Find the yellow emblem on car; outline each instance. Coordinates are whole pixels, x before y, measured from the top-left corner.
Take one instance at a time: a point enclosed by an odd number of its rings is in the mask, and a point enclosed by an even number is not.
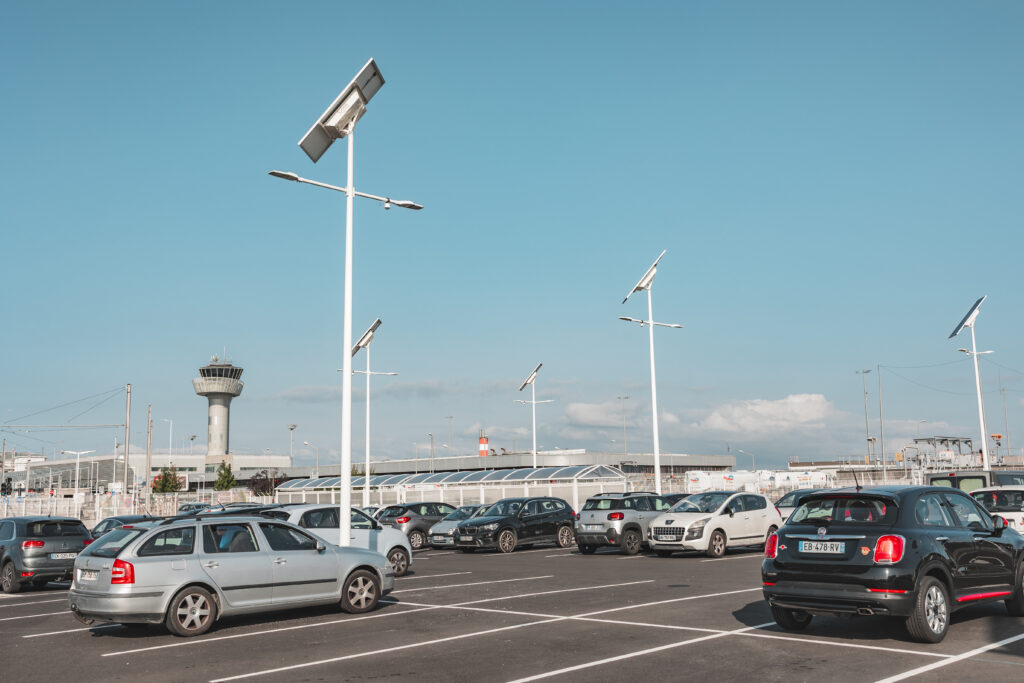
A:
[[[860,549],[861,554],[865,556],[869,554],[871,551],[870,547],[862,546]]]

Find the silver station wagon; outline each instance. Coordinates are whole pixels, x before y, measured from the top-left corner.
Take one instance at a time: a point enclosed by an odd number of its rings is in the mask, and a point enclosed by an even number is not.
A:
[[[78,619],[89,626],[97,621],[124,623],[163,623],[171,633],[181,636],[202,635],[222,616],[335,603],[348,613],[362,613],[376,608],[379,598],[394,589],[394,573],[385,555],[364,549],[329,545],[290,522],[249,516],[220,516],[173,518],[163,522],[132,525],[112,530],[86,548],[76,559],[68,606]]]

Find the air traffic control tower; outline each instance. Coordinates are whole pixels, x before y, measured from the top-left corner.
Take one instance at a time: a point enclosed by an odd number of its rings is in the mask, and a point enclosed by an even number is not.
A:
[[[214,356],[208,365],[199,369],[200,377],[192,380],[196,394],[207,397],[209,402],[207,456],[226,456],[229,452],[229,413],[231,400],[241,394],[244,385],[240,378],[244,370]]]

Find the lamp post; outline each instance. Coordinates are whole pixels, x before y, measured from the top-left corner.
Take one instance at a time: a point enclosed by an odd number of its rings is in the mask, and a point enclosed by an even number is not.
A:
[[[79,486],[79,479],[80,457],[85,454],[94,453],[96,450],[80,451],[62,450],[60,454],[72,454],[76,455],[75,491],[76,498],[77,497]]]
[[[168,468],[172,467],[173,461],[172,449],[173,441],[173,420],[166,418],[160,420],[169,422],[169,440],[168,463]],[[126,473],[127,471],[127,465],[126,467]]]
[[[926,419],[922,419],[917,421],[917,439],[921,438],[920,437],[920,432],[921,424],[925,423],[928,421]]]
[[[746,453],[743,449],[739,449],[738,452],[747,455],[747,454],[751,455],[752,461],[752,471],[756,471],[755,462],[755,456],[754,454]]]
[[[366,371],[352,371],[357,374],[366,374],[366,413],[365,436],[365,454],[363,500],[363,507],[368,507],[370,503],[370,486],[369,482],[370,474],[370,379],[371,375],[378,375],[395,376],[399,373],[391,372],[370,372],[370,351],[369,346],[376,331],[383,322],[378,317],[351,349],[351,354],[353,358],[360,349],[365,349]]]
[[[307,441],[304,441],[303,444],[307,446],[315,448],[316,458],[316,463],[314,473],[314,478],[319,478],[319,451],[317,446]]]
[[[528,384],[531,388],[531,400],[529,401],[516,399],[517,403],[531,405],[532,417],[532,467],[538,468],[537,457],[536,420],[536,405],[539,403],[549,403],[554,401],[551,399],[537,402],[535,395],[535,383],[538,372],[543,363],[539,363],[522,384],[519,389],[521,392]]]
[[[622,409],[623,419],[623,435],[624,453],[624,457],[628,457],[628,446],[626,426],[627,418],[626,412],[624,406],[624,401],[631,397],[627,395],[621,395],[617,397],[620,401]]]
[[[193,447],[194,441],[197,437],[198,436],[193,434],[189,436],[190,448],[189,452],[190,458],[193,454]]]
[[[873,439],[870,434],[868,416],[868,394],[866,388],[866,382],[865,375],[871,372],[870,368],[862,370],[855,371],[855,374],[860,374],[862,377],[862,384],[864,405],[866,438],[868,445],[868,456],[871,457],[871,444]]]
[[[288,424],[289,434],[289,438],[290,442],[289,449],[289,454],[290,458],[294,458],[294,451],[293,447],[294,439],[294,431],[298,426],[295,424]]]
[[[356,195],[383,202],[386,210],[393,204],[404,208],[421,209],[421,205],[408,201],[392,201],[388,198],[356,192],[354,185],[354,127],[363,114],[368,103],[385,82],[373,59],[370,59],[351,82],[347,85],[301,139],[299,145],[315,164],[336,139],[347,138],[347,186],[343,188],[305,179],[293,173],[270,171],[271,176],[293,181],[310,184],[346,193],[346,217],[343,316],[343,348],[350,348],[352,341],[353,201]],[[351,540],[350,512],[351,502],[351,387],[352,371],[350,354],[343,354],[342,381],[341,454],[341,487],[339,523],[339,545],[348,546]]]
[[[653,329],[655,325],[673,328],[683,328],[681,324],[669,324],[654,322],[653,317],[652,300],[651,291],[658,263],[667,251],[663,250],[652,265],[623,300],[624,305],[634,292],[646,290],[648,303],[648,320],[619,316],[620,320],[637,323],[642,327],[646,324],[649,328],[649,338],[652,408],[654,471],[656,492],[659,496],[662,492],[661,479],[660,457],[655,362]]]
[[[980,375],[977,356],[992,353],[991,351],[976,352],[975,323],[980,310],[980,306],[987,297],[987,295],[977,300],[965,316],[950,335],[950,339],[956,336],[966,327],[970,327],[972,344],[971,351],[961,347],[958,350],[972,357],[975,379],[978,408],[980,432],[982,451],[982,464],[985,471],[990,471],[990,465],[987,442],[987,433],[985,421]]]

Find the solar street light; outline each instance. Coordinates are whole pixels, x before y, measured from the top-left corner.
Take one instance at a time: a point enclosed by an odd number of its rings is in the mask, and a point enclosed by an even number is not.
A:
[[[536,413],[536,405],[539,403],[549,403],[554,401],[550,399],[537,402],[535,395],[535,383],[538,372],[543,363],[539,363],[527,377],[521,385],[518,391],[522,391],[527,386],[531,386],[531,400],[527,401],[517,399],[516,402],[526,405],[531,405],[532,417],[532,456],[533,468],[537,467]]]
[[[394,372],[370,372],[370,352],[369,345],[382,322],[378,317],[352,348],[351,352],[353,357],[361,349],[365,349],[366,363],[366,371],[354,370],[354,374],[366,374],[366,412],[365,435],[365,462],[363,496],[363,508],[368,507],[370,503],[370,486],[369,481],[370,471],[370,375],[383,375],[394,376],[398,374]]]
[[[653,328],[659,326],[674,328],[682,328],[682,325],[676,324],[657,323],[653,319],[651,291],[658,264],[666,252],[664,249],[655,261],[626,296],[623,300],[623,304],[636,292],[646,290],[648,302],[648,320],[620,316],[620,320],[636,323],[649,328],[649,337],[652,407],[654,469],[656,493],[660,495],[662,491],[661,480],[660,457],[655,364]]]
[[[990,463],[988,451],[981,382],[977,356],[992,353],[992,351],[977,352],[975,337],[975,323],[980,310],[980,306],[987,297],[987,295],[978,299],[972,306],[964,317],[949,336],[950,339],[956,336],[966,327],[970,327],[972,344],[971,351],[961,347],[958,350],[972,357],[975,377],[982,451],[982,464],[985,471],[990,471]]]

